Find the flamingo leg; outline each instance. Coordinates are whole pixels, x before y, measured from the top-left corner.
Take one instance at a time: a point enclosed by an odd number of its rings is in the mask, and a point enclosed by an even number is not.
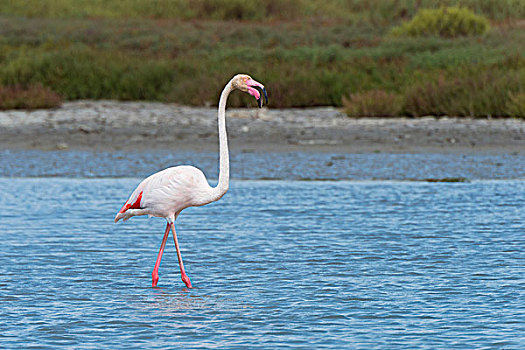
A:
[[[192,288],[192,286],[189,278],[185,272],[182,258],[175,229],[174,223],[172,221],[171,225],[171,228],[173,232],[173,234],[177,255],[179,264],[181,272],[181,278],[182,280],[185,284],[187,288]]]
[[[158,274],[158,270],[160,266],[161,260],[166,243],[169,233],[170,228],[170,224],[168,223],[166,227],[166,228],[158,256],[152,274],[152,287],[156,287],[159,278]]]

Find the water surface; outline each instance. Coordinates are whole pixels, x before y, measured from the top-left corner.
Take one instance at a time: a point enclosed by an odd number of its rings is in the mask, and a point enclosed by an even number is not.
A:
[[[379,153],[348,154],[344,153],[288,152],[240,152],[232,151],[231,156],[231,176],[236,179],[311,180],[416,180],[450,178],[481,179],[525,179],[525,153],[427,153],[413,154]],[[45,176],[78,177],[144,177],[166,167],[182,164],[198,166],[210,178],[217,178],[218,168],[218,152],[206,152],[167,150],[137,152],[71,151],[4,150],[0,154],[0,176],[10,177]]]
[[[176,222],[185,266],[195,288],[188,291],[180,280],[173,240],[169,239],[160,271],[159,288],[151,288],[151,274],[165,225],[162,219],[135,218],[123,224],[113,224],[114,215],[140,179],[136,178],[0,178],[0,348],[18,349],[67,347],[78,349],[118,348],[140,349],[167,348],[330,348],[393,349],[480,348],[525,349],[525,269],[525,225],[524,218],[525,180],[488,180],[465,183],[440,183],[380,181],[233,181],[227,195],[217,203],[184,211]]]

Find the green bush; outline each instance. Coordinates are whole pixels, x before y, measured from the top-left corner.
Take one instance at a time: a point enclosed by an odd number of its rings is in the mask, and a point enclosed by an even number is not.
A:
[[[0,86],[0,109],[27,109],[50,108],[58,107],[61,103],[61,99],[60,96],[48,88],[44,87],[40,84],[33,85],[30,85],[25,88],[19,85],[5,86]]]
[[[163,100],[173,74],[171,67],[163,61],[146,61],[118,53],[105,53],[83,47],[75,46],[67,49],[52,51],[33,50],[30,52],[21,50],[11,56],[4,66],[0,66],[0,83],[6,85],[29,85],[39,83],[51,87],[66,99],[105,99],[138,100]]]
[[[421,4],[423,8],[427,8],[436,6],[461,6],[469,8],[478,13],[488,17],[491,19],[500,21],[511,18],[519,19],[525,17],[525,1],[519,0],[438,0],[440,1],[432,0],[421,0]]]
[[[347,115],[353,117],[391,117],[398,116],[401,110],[402,104],[400,98],[397,94],[388,92],[381,90],[372,90],[364,92],[352,94],[347,98],[343,97],[343,105]]]
[[[419,11],[412,20],[394,28],[391,33],[396,36],[406,35],[409,36],[439,36],[449,38],[453,38],[463,36],[472,36],[482,34],[489,30],[489,24],[487,19],[474,13],[469,9],[462,7],[443,7],[439,9],[424,9]]]

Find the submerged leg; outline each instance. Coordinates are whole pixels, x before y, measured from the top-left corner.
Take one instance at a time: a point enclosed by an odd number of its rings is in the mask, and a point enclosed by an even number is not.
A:
[[[169,232],[170,228],[170,224],[168,223],[166,227],[166,228],[162,242],[158,256],[155,265],[154,269],[152,273],[152,287],[156,287],[159,278],[158,273],[158,271],[163,253],[167,239]]]
[[[192,286],[189,277],[186,275],[180,251],[177,237],[175,229],[174,223],[171,223],[171,228],[173,232],[173,235],[176,248],[177,255],[181,272],[181,278],[182,280],[188,288],[192,288]]]

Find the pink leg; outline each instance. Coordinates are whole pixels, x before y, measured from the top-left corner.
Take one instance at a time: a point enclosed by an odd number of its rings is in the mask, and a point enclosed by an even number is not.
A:
[[[175,229],[174,223],[171,223],[171,228],[173,232],[173,235],[177,253],[180,268],[181,272],[181,278],[187,287],[188,288],[192,288],[192,286],[189,277],[186,275],[180,251],[177,237]]]
[[[155,265],[154,269],[152,273],[152,287],[156,287],[159,278],[158,274],[158,270],[160,266],[161,260],[165,246],[169,232],[170,228],[170,224],[168,223],[166,227],[166,228],[162,242],[158,256]]]

